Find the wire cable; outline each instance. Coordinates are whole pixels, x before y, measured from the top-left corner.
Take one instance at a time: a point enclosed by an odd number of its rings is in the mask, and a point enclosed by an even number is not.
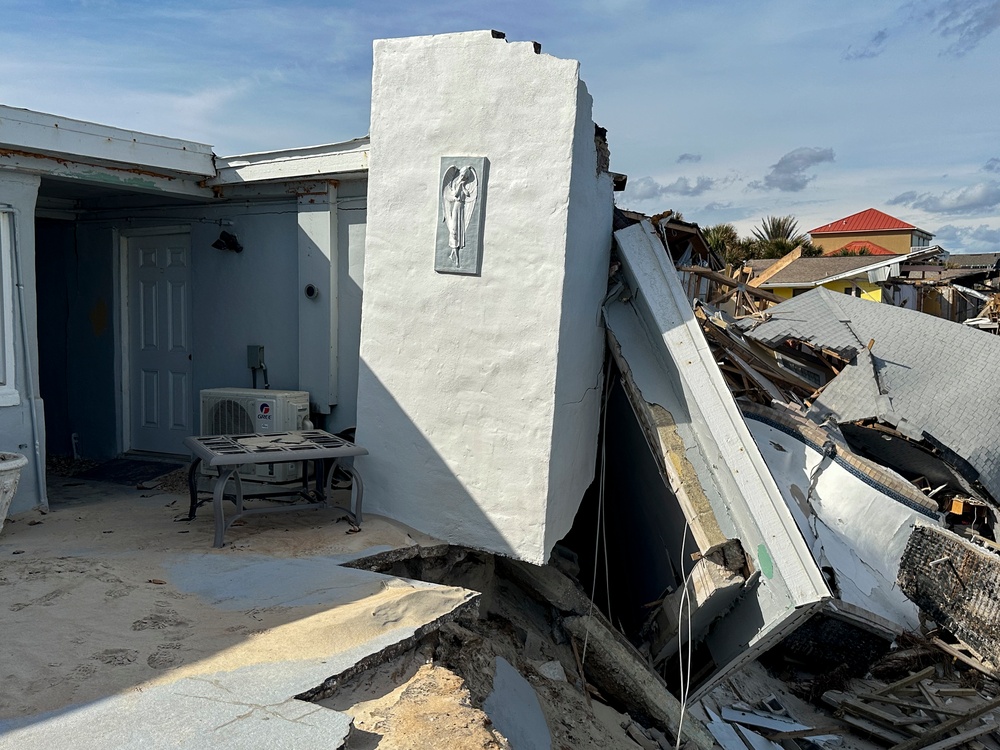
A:
[[[675,750],[680,750],[682,739],[682,733],[690,687],[692,656],[693,651],[692,642],[692,620],[689,587],[690,571],[684,574],[681,596],[679,598],[677,618],[678,644],[678,659],[680,690],[680,713],[675,746]],[[682,538],[680,557],[680,569],[684,571],[686,544],[690,528],[690,521],[686,521]],[[687,613],[687,670],[685,675],[685,666],[682,621],[685,608]]]
[[[601,540],[604,539],[604,558],[608,608],[608,616],[610,622],[610,593],[606,537],[604,533],[604,498],[606,455],[606,436],[607,406],[610,395],[610,357],[604,369],[604,375],[601,422],[601,441],[598,509],[593,564],[594,568],[593,572],[590,605],[588,611],[588,622],[585,633],[581,662],[585,664],[589,639],[589,624],[593,611],[596,594],[596,586],[598,570],[598,557]]]

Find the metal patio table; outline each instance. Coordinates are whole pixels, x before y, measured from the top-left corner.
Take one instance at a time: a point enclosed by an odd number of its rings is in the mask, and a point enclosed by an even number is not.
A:
[[[217,469],[212,496],[215,522],[214,548],[224,547],[224,532],[237,520],[250,515],[327,508],[335,473],[338,469],[351,478],[351,508],[346,510],[353,525],[357,528],[362,520],[363,483],[360,474],[351,466],[341,462],[342,458],[367,454],[368,450],[344,439],[321,430],[304,430],[279,433],[224,436],[190,436],[184,442],[194,455],[189,471],[190,510],[186,520],[194,519],[199,502],[197,496],[197,472],[202,463]],[[274,490],[245,495],[239,468],[249,464],[272,464],[298,462],[303,463],[301,482],[298,487],[277,486]],[[234,482],[236,513],[227,519],[224,511],[225,489],[231,478]],[[254,508],[244,508],[244,499],[273,499],[283,504]],[[309,488],[309,462],[313,464],[314,487]],[[324,463],[330,459],[334,459],[324,474]]]

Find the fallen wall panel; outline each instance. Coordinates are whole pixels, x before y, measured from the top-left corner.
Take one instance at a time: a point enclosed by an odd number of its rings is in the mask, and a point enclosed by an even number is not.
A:
[[[717,664],[732,667],[756,656],[832,596],[725,383],[662,244],[647,221],[615,232],[616,246],[628,291],[607,303],[604,314],[612,337],[612,348],[630,383],[630,395],[637,410],[660,415],[646,427],[652,438],[669,421],[670,440],[650,441],[655,454],[658,450],[675,494],[687,496],[686,514],[693,509],[704,516],[688,515],[688,522],[703,527],[699,545],[720,535],[740,539],[754,569],[760,572],[759,581],[709,636],[707,642]]]

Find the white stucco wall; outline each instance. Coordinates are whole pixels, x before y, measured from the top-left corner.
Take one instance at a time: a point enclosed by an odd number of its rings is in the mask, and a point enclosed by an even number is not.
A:
[[[13,208],[8,226],[17,232],[9,232],[3,243],[3,252],[6,256],[0,264],[0,273],[5,274],[3,299],[4,317],[9,316],[9,326],[5,326],[4,338],[9,335],[13,342],[2,341],[0,345],[13,344],[7,352],[13,355],[16,398],[4,399],[9,403],[0,406],[0,451],[20,453],[26,456],[29,462],[22,470],[18,489],[9,509],[11,515],[46,503],[44,491],[38,480],[39,464],[44,465],[44,406],[38,395],[38,358],[36,342],[34,210],[40,181],[38,176],[8,172],[0,175],[0,206]],[[28,341],[23,338],[18,291],[15,287],[17,259],[19,255]],[[32,427],[30,403],[33,399],[36,409],[37,437]],[[27,382],[26,358],[30,358],[31,383]]]
[[[607,276],[612,197],[610,177],[597,174],[590,100],[578,78],[578,63],[535,53],[531,43],[506,43],[487,31],[375,42],[374,57],[370,169],[358,405],[358,441],[371,452],[357,463],[366,480],[366,509],[391,516],[442,539],[543,563],[553,544],[569,527],[584,489],[593,477],[599,409],[598,387],[603,353],[597,315]],[[489,166],[481,275],[468,277],[434,272],[441,156],[486,156]]]

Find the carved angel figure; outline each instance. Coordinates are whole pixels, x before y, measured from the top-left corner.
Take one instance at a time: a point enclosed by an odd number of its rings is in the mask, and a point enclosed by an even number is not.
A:
[[[474,169],[470,166],[457,167],[453,166],[445,172],[442,188],[442,198],[444,210],[443,220],[446,224],[449,231],[449,246],[451,250],[449,256],[457,267],[460,263],[459,252],[466,245],[466,233],[476,203],[478,192],[478,178]]]

